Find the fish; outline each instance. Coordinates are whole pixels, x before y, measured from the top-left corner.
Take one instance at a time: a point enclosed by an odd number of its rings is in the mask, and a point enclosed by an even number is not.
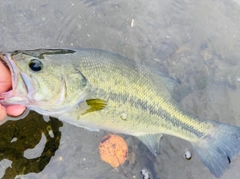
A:
[[[97,49],[38,49],[36,50],[21,50],[10,52],[2,52],[0,56],[1,62],[7,66],[11,72],[12,76],[12,88],[10,91],[0,94],[0,103],[6,106],[14,104],[20,104],[25,106],[30,110],[36,111],[40,114],[57,118],[68,123],[94,131],[104,130],[116,133],[121,133],[137,137],[141,141],[146,145],[153,154],[157,156],[159,149],[160,140],[163,134],[174,136],[189,141],[200,157],[203,163],[216,178],[221,177],[224,171],[229,168],[232,160],[240,152],[240,127],[222,123],[212,120],[201,119],[182,110],[172,96],[173,90],[176,86],[178,82],[156,69],[114,53]]]

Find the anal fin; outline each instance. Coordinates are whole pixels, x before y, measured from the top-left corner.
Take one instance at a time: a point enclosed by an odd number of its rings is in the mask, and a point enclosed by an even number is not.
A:
[[[159,150],[159,146],[160,140],[163,135],[164,134],[159,133],[161,134],[150,134],[139,136],[137,136],[138,139],[145,144],[154,155],[157,156],[157,154]]]

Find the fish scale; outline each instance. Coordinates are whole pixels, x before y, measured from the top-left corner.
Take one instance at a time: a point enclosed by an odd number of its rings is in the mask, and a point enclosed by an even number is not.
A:
[[[141,116],[145,116],[145,118],[137,118],[134,114],[130,120],[137,121],[147,121],[158,125],[157,129],[149,128],[145,133],[162,132],[169,134],[175,133],[179,131],[182,134],[184,130],[187,135],[184,139],[189,139],[189,134],[195,134],[196,136],[192,135],[190,140],[196,140],[192,137],[199,137],[203,136],[204,132],[208,130],[209,124],[205,125],[204,131],[197,127],[205,124],[206,123],[192,118],[188,120],[189,116],[186,116],[175,107],[167,101],[170,95],[161,83],[159,80],[157,85],[155,84],[150,76],[151,74],[147,73],[145,69],[133,61],[117,56],[120,58],[114,59],[110,54],[109,56],[104,54],[105,55],[98,55],[100,59],[89,56],[86,60],[81,63],[81,71],[85,77],[86,75],[92,87],[94,95],[88,95],[94,98],[99,98],[107,101],[109,107],[112,103],[116,103],[112,106],[118,106],[120,104],[124,103],[125,110],[119,109],[120,111],[115,113],[118,114],[127,109],[133,109],[129,113],[141,114]],[[127,122],[115,120],[119,118],[118,115],[113,115],[112,120],[122,124],[126,131],[128,127]],[[103,91],[110,96],[107,100],[105,96],[97,95],[95,94],[96,89]],[[129,129],[128,134],[135,135],[136,128],[137,127]],[[96,64],[102,61],[105,61],[105,63],[96,67],[96,65],[91,66],[88,64]],[[92,79],[96,78],[101,79],[99,84],[94,83]],[[103,117],[107,116],[104,112],[108,110],[99,111]],[[88,120],[96,120],[103,121],[99,119],[89,119]],[[167,123],[166,128],[161,126]],[[179,130],[179,126],[182,126],[182,131]],[[166,93],[163,96],[160,92]],[[106,91],[108,85],[110,89]],[[87,116],[82,116],[87,120]],[[110,63],[115,59],[114,63]],[[100,68],[99,70],[95,70],[96,68]],[[111,96],[115,96],[115,98],[111,98]],[[116,78],[118,82],[116,85]],[[111,75],[109,80],[109,74]],[[97,124],[97,121],[93,123]],[[171,125],[167,125],[167,124],[171,123]],[[159,86],[161,87],[159,91]],[[119,60],[119,62],[115,61]],[[147,129],[146,125],[145,129]],[[106,69],[108,70],[101,70]]]

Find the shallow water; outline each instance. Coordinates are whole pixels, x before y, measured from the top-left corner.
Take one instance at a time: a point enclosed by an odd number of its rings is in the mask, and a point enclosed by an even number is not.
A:
[[[197,2],[192,0],[146,1],[140,0],[136,1],[130,0],[73,0],[69,2],[62,0],[54,0],[50,2],[46,0],[36,1],[25,0],[19,1],[10,0],[6,1],[0,0],[0,51],[5,51],[41,48],[78,48],[83,47],[109,50],[127,57],[155,67],[181,82],[173,96],[185,110],[202,118],[215,120],[235,125],[240,126],[240,103],[239,99],[240,95],[240,74],[239,70],[240,66],[240,30],[240,4],[239,0],[228,1],[204,0]],[[169,136],[164,136],[161,142],[160,154],[155,158],[143,144],[134,137],[122,135],[128,143],[130,156],[128,162],[116,169],[112,169],[110,165],[101,161],[98,151],[98,146],[106,131],[92,132],[64,123],[60,130],[62,134],[59,148],[41,173],[30,173],[20,178],[85,178],[104,179],[113,178],[118,179],[131,178],[143,178],[139,171],[146,169],[150,172],[151,178],[170,179],[174,178],[185,179],[199,179],[214,178],[200,160],[199,156],[194,152],[191,160],[186,160],[182,157],[186,149],[193,150],[189,142]],[[230,169],[225,172],[222,178],[240,178],[240,155],[232,161]],[[0,173],[4,173],[6,162],[1,162]]]

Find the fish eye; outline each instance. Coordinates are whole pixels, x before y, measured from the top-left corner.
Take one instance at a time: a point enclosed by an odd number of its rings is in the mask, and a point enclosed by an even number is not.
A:
[[[41,71],[43,69],[43,65],[41,61],[37,59],[31,59],[30,63],[29,61],[29,66],[32,71],[37,72]]]

